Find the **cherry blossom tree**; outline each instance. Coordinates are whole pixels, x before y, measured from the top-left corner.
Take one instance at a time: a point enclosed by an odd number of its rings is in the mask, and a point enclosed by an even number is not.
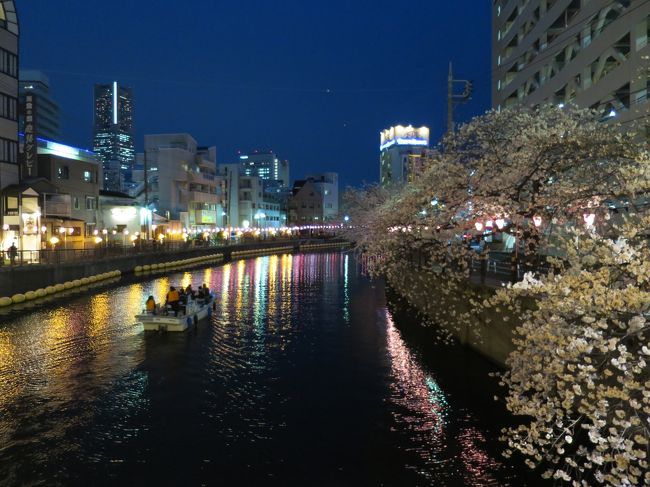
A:
[[[650,485],[647,450],[650,415],[650,345],[646,319],[650,304],[648,231],[650,220],[644,214],[645,195],[650,194],[650,160],[645,142],[630,128],[603,123],[594,111],[546,106],[534,110],[523,108],[489,113],[462,127],[428,157],[425,171],[412,184],[390,191],[374,187],[348,194],[348,200],[357,210],[346,236],[358,243],[358,249],[373,261],[371,272],[383,276],[409,300],[418,304],[439,328],[456,331],[475,322],[480,313],[501,314],[503,322],[515,315],[519,324],[504,380],[507,407],[522,423],[503,432],[508,454],[521,453],[531,467],[540,468],[544,475],[576,485]],[[519,250],[549,261],[548,274],[527,274],[524,281],[498,291],[493,297],[480,301],[467,289],[471,259],[477,257],[464,238],[490,219],[508,221]],[[609,205],[630,207],[630,215],[611,215]],[[593,214],[599,224],[584,227],[584,214]],[[436,299],[429,299],[433,287]]]
[[[503,439],[508,442],[507,456],[517,451],[526,457],[526,463],[532,468],[540,467],[544,476],[567,481],[576,486],[596,485],[623,486],[650,485],[650,470],[647,457],[650,438],[650,326],[648,313],[650,308],[650,252],[647,233],[638,230],[650,228],[650,217],[632,216],[615,229],[619,237],[615,240],[585,229],[574,229],[566,240],[567,253],[560,273],[546,275],[498,292],[489,305],[496,307],[518,309],[522,324],[517,328],[514,351],[508,360],[508,370],[503,377],[503,385],[507,386],[506,405],[512,413],[524,419],[519,426],[504,430]],[[522,298],[534,299],[534,310],[521,311]]]

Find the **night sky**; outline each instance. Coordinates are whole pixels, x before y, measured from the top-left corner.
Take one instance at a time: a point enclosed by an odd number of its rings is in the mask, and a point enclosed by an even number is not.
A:
[[[62,142],[92,148],[92,102],[93,83],[116,81],[134,88],[136,147],[141,152],[145,133],[189,132],[202,145],[217,145],[219,163],[235,162],[237,150],[274,150],[279,156],[290,160],[292,180],[311,172],[339,171],[343,186],[378,180],[379,131],[397,123],[430,126],[434,140],[444,132],[446,121],[446,82],[448,61],[454,62],[455,77],[474,80],[475,93],[471,101],[457,109],[456,118],[462,122],[490,107],[490,1],[481,0],[412,0],[408,2],[381,0],[257,0],[235,1],[209,0],[65,0],[16,0],[21,28],[21,69],[40,69],[50,77],[52,94],[62,107]]]

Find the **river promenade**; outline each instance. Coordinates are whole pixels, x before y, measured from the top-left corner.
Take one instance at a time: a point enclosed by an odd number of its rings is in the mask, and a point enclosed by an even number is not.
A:
[[[224,245],[202,245],[198,246],[188,245],[181,247],[159,247],[151,249],[141,250],[135,247],[126,252],[116,254],[90,253],[79,253],[77,257],[60,263],[39,263],[20,265],[5,265],[0,268],[0,296],[9,296],[87,277],[120,270],[122,274],[132,273],[136,267],[219,254],[223,255],[223,261],[230,261],[234,254],[240,254],[244,252],[269,249],[297,252],[303,249],[312,249],[325,248],[330,245],[346,245],[344,241],[331,238],[300,238],[282,239],[278,238],[259,241],[241,242]]]

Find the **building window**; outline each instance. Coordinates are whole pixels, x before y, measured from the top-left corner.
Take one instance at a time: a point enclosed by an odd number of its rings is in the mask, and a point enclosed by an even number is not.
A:
[[[0,162],[17,163],[17,155],[18,147],[17,142],[8,139],[0,138]]]
[[[16,216],[19,214],[18,209],[18,199],[19,198],[10,196],[6,198],[5,215],[10,216]]]
[[[59,166],[57,169],[57,178],[60,179],[69,179],[69,170],[68,166]]]
[[[88,210],[92,210],[96,209],[96,199],[93,197],[88,197],[87,195],[86,200],[86,209]]]
[[[79,201],[78,197],[75,196],[73,199],[73,205],[75,210],[79,210]]]
[[[15,78],[18,78],[18,65],[17,56],[4,49],[0,49],[0,72],[1,72]]]
[[[17,113],[17,99],[2,93],[0,93],[0,117],[14,121],[18,120]]]
[[[83,178],[85,182],[93,182],[93,176],[91,171],[84,171]]]

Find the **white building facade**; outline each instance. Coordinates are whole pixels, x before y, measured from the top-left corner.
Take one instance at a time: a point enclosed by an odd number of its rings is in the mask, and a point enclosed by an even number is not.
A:
[[[146,163],[147,171],[147,202],[160,215],[170,220],[180,220],[187,229],[194,232],[206,231],[223,226],[223,216],[222,197],[220,193],[221,183],[216,170],[216,151],[215,147],[199,148],[196,141],[189,133],[173,134],[145,135],[145,154],[139,155],[139,159]]]
[[[224,226],[236,228],[257,228],[261,229],[280,228],[286,225],[286,213],[282,208],[281,204],[264,192],[264,180],[256,176],[245,174],[241,164],[225,164],[219,166],[219,173],[224,182]]]

